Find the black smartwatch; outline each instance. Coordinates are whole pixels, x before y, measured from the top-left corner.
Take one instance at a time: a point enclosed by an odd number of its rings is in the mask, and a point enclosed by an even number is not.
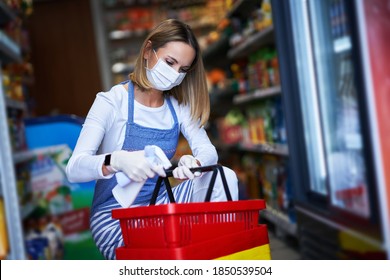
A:
[[[110,165],[111,161],[111,154],[107,154],[105,157],[104,164],[106,166],[110,166],[111,164]]]
[[[110,173],[114,173],[118,171],[114,169],[111,165],[111,154],[107,154],[105,157],[104,161],[104,165],[106,168]]]

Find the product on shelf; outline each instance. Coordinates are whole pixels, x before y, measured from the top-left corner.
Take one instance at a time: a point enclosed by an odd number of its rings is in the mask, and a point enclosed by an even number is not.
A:
[[[229,42],[231,47],[236,47],[246,42],[255,34],[273,25],[271,5],[269,0],[263,0],[261,7],[256,7],[251,11],[247,17],[235,16],[231,18],[231,25],[233,32],[232,36],[230,37]]]
[[[228,26],[228,20],[224,20],[227,8],[226,0],[184,1],[135,0],[108,0],[103,2],[102,6],[103,10],[103,18],[106,34],[106,38],[109,52],[108,57],[112,72],[112,79],[114,84],[128,79],[128,75],[132,70],[141,45],[148,32],[156,25],[163,20],[169,18],[175,18],[183,21],[190,25],[198,38],[202,49],[203,49],[213,41],[217,41],[220,37],[220,33]],[[221,32],[208,31],[217,26]]]
[[[250,141],[243,144],[255,145],[267,143],[266,142],[264,124],[264,120],[260,115],[260,113],[256,108],[252,108],[247,110],[248,122],[248,134],[249,138],[248,139]]]
[[[217,125],[218,129],[219,137],[222,143],[223,144],[230,145],[237,144],[241,143],[243,137],[242,132],[242,126],[245,121],[244,117],[239,110],[231,110],[226,116],[217,120]]]
[[[18,151],[25,150],[27,146],[26,143],[25,132],[24,127],[24,123],[23,119],[25,115],[24,111],[19,109],[20,108],[12,108],[12,107],[7,109],[9,133],[10,137],[11,147],[13,151]]]
[[[276,98],[259,101],[245,109],[245,115],[238,109],[231,109],[226,116],[216,120],[220,141],[224,144],[236,144],[241,143],[243,147],[252,147],[258,145],[268,145],[279,144],[286,145],[287,140],[285,123],[280,96]]]
[[[222,118],[217,114],[214,118],[211,132],[217,135],[215,141],[220,156],[226,164],[235,170],[239,178],[240,198],[265,198],[267,205],[266,216],[271,223],[281,217],[291,223],[296,223],[292,189],[289,171],[286,126],[283,112],[282,95],[280,84],[279,63],[273,37],[271,0],[261,1],[230,1],[230,8],[234,7],[227,17],[225,29],[227,35],[226,44],[230,48],[226,53],[228,66],[223,71],[235,94],[230,102],[228,113],[224,113]],[[222,32],[216,30],[210,36],[210,40],[217,51],[213,50],[212,54],[224,51],[221,36]],[[212,86],[210,97],[214,97],[212,90],[219,89],[219,72],[209,73]],[[220,67],[219,57],[207,57],[206,61],[209,67]],[[213,98],[221,106],[225,100]],[[240,121],[235,121],[236,116],[240,116]],[[214,106],[211,110],[218,111]],[[220,40],[220,46],[216,44]]]
[[[37,156],[33,156],[28,160],[20,162],[16,166],[19,194],[23,214],[26,218],[27,216],[40,217],[46,215],[58,215],[73,210],[73,205],[71,197],[71,187],[64,176],[65,176],[60,162],[67,150],[64,150],[58,154],[38,154]]]
[[[217,85],[222,82],[226,79],[226,74],[224,70],[217,68],[215,68],[213,69],[207,73],[207,78],[211,85]]]
[[[32,0],[2,0],[0,7],[1,11],[0,40],[0,64],[2,68],[0,71],[0,98],[4,100],[5,106],[0,108],[1,113],[7,117],[1,123],[8,128],[10,139],[0,139],[2,158],[5,162],[0,162],[0,165],[12,163],[16,155],[26,148],[24,124],[24,119],[28,114],[27,107],[28,95],[26,81],[31,81],[32,67],[29,61],[29,40],[25,25],[27,17],[32,13]],[[22,235],[18,211],[13,210],[20,205],[21,198],[13,194],[16,188],[20,191],[24,187],[13,181],[9,174],[14,172],[15,170],[6,167],[5,174],[0,175],[9,179],[1,187],[0,193],[8,193],[0,199],[0,254],[1,258],[9,258],[15,256],[23,256],[23,253],[17,248],[9,248],[8,243],[8,237],[12,244],[25,242],[18,237]],[[7,212],[8,224],[5,221],[5,211]],[[3,203],[3,199],[9,199]],[[11,147],[11,151],[7,150]]]
[[[245,176],[244,183],[246,187],[247,196],[251,199],[256,198],[264,198],[262,191],[260,181],[261,177],[260,179],[257,169],[258,163],[258,159],[254,157],[247,155],[242,158],[241,163],[242,166],[245,171]]]
[[[29,43],[24,21],[26,16],[30,15],[32,10],[32,1],[5,1],[11,10],[15,12],[16,17],[3,26],[0,32],[4,32],[8,38],[14,42],[22,50],[21,55],[21,61],[13,61],[5,63],[1,63],[1,82],[6,98],[6,103],[7,119],[9,128],[10,140],[13,151],[18,151],[26,149],[26,144],[24,132],[24,119],[28,114],[28,109],[27,102],[29,101],[28,84],[32,79],[33,71],[32,66],[28,59]]]
[[[219,90],[227,90],[230,85],[225,71],[219,68],[215,68],[207,72],[207,79],[209,91],[211,94]]]
[[[280,85],[279,71],[277,54],[275,48],[262,48],[255,52],[249,56],[248,71],[248,75],[249,91],[252,91],[256,89],[265,89],[271,87]]]
[[[31,77],[33,74],[31,63],[25,62],[19,63],[12,63],[4,65],[2,70],[4,91],[6,96],[13,100],[24,102],[28,99],[28,93],[26,88],[24,85],[27,77]]]
[[[25,231],[26,247],[27,255],[28,259],[37,260],[41,259],[46,260],[54,259],[59,260],[63,258],[64,252],[64,238],[61,224],[59,222],[58,217],[54,216],[44,216],[34,219],[28,219],[25,223]]]
[[[4,0],[5,4],[7,5],[18,14],[20,14],[24,16],[26,16],[30,15],[33,11],[33,0]]]
[[[288,165],[285,159],[272,155],[264,155],[260,157],[249,154],[242,158],[241,164],[246,172],[246,177],[244,181],[247,187],[247,192],[250,197],[259,197],[265,199],[268,208],[282,213],[288,217],[291,222],[295,222],[295,217],[293,211],[292,189],[289,176]]]
[[[197,17],[201,25],[205,25],[215,27],[215,28],[206,34],[197,34],[200,46],[204,50],[220,40],[224,35],[229,33],[230,21],[229,19],[225,17],[226,12],[229,8],[225,0],[219,0],[213,1],[209,0],[204,7],[200,10],[200,14]]]
[[[229,45],[232,47],[236,47],[242,43],[245,39],[243,35],[243,29],[241,20],[238,18],[234,17],[229,21],[231,22],[232,34],[229,39]]]
[[[254,20],[255,22],[254,24],[256,29],[260,31],[272,25],[273,24],[272,17],[272,10],[270,0],[263,0],[262,2],[261,9],[256,11],[255,12]]]
[[[9,251],[9,247],[7,227],[5,212],[4,201],[2,197],[0,197],[0,260],[5,259]]]
[[[114,12],[107,15],[105,20],[107,23],[108,29],[110,32],[121,31],[125,31],[128,33],[117,33],[123,35],[123,39],[133,34],[143,34],[152,28],[154,23],[153,18],[153,11],[145,7],[136,7]],[[117,37],[113,36],[112,39],[121,39],[121,36]],[[113,33],[110,34],[114,35]]]
[[[25,29],[25,23],[24,19],[28,17],[33,12],[32,5],[32,0],[17,0],[13,1],[5,1],[6,4],[10,9],[17,16],[10,21],[4,26],[2,26],[2,30],[11,41],[21,47],[22,51],[23,50],[29,49],[28,35]]]
[[[242,59],[238,60],[231,64],[230,68],[233,79],[235,79],[237,86],[237,90],[241,95],[251,94],[255,91],[261,89],[265,89],[281,85],[280,84],[279,67],[276,49],[271,47],[265,47],[255,51],[249,55],[248,60]]]
[[[27,151],[21,154],[16,165],[16,173],[19,202],[24,230],[26,249],[29,259],[77,259],[77,256],[73,256],[72,247],[82,251],[84,242],[92,242],[89,227],[89,211],[92,188],[69,182],[65,174],[65,166],[72,152],[67,145],[61,145]]]
[[[243,94],[247,93],[249,88],[248,84],[247,73],[246,61],[238,61],[232,64],[231,63],[230,69],[232,73],[233,78],[236,82],[236,91],[241,94]]]

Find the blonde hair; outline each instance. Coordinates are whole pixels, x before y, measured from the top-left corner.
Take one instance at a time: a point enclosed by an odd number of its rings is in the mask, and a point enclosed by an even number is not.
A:
[[[205,72],[200,48],[196,38],[191,29],[188,25],[178,20],[172,19],[164,20],[154,28],[145,39],[143,43],[133,71],[129,76],[130,80],[139,86],[141,90],[147,90],[152,88],[151,84],[148,80],[146,74],[146,61],[143,57],[144,52],[148,47],[148,42],[151,42],[153,49],[157,51],[159,48],[164,47],[167,43],[175,41],[179,42],[183,42],[194,48],[195,52],[195,57],[190,68],[181,84],[164,93],[170,95],[178,100],[179,104],[189,105],[191,109],[191,116],[194,121],[199,120],[201,126],[207,122],[210,114],[210,103],[206,80]]]

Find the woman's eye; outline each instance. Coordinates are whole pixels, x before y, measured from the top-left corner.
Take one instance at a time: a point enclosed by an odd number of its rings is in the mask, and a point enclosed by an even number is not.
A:
[[[173,66],[174,63],[170,61],[166,60],[166,62],[169,66]]]

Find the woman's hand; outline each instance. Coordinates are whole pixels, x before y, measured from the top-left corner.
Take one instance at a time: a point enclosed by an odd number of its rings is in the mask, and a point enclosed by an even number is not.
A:
[[[182,180],[189,179],[194,179],[194,177],[198,177],[202,174],[199,172],[192,173],[189,168],[193,168],[201,166],[198,160],[192,156],[190,155],[185,155],[180,158],[178,165],[179,166],[175,168],[172,173],[174,178]]]
[[[122,171],[132,180],[137,182],[141,182],[149,178],[153,178],[157,173],[159,176],[166,177],[166,174],[162,165],[151,165],[148,161],[145,156],[144,150],[131,152],[122,150],[113,152],[111,156],[111,167],[116,171]]]

